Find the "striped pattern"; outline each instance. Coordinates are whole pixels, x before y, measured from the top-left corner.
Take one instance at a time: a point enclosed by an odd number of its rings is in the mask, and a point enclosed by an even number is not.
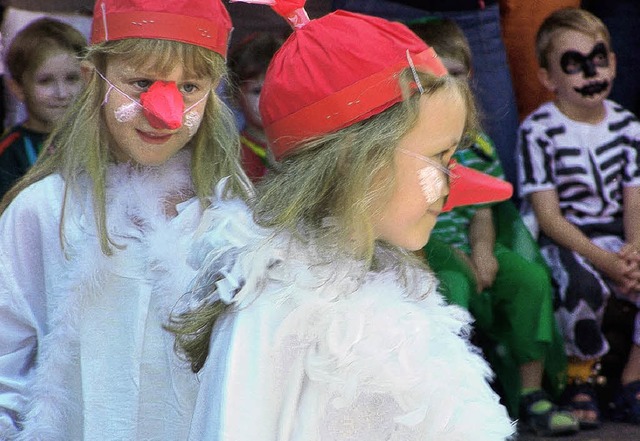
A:
[[[432,231],[431,236],[469,253],[470,249],[468,230],[471,220],[478,209],[489,205],[474,205],[468,206],[456,207],[449,212],[442,213],[438,216],[438,220]],[[461,164],[499,178],[504,178],[503,170],[496,154],[495,148],[491,140],[484,134],[478,134],[471,148],[457,150],[453,157]]]
[[[594,125],[572,121],[561,113],[553,103],[547,103],[541,106],[524,121],[519,129],[517,158],[520,184],[520,193],[522,197],[535,192],[553,189],[557,191],[562,213],[568,220],[577,225],[588,225],[612,222],[622,216],[622,189],[626,186],[640,186],[640,122],[633,114],[611,101],[605,101],[607,116],[603,122]]]

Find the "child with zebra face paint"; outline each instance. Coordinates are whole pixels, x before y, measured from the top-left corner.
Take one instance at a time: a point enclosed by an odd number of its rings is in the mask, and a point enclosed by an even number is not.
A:
[[[565,393],[567,403],[573,407],[582,427],[594,428],[600,424],[600,411],[593,387],[599,359],[609,352],[610,347],[601,327],[605,309],[611,298],[615,297],[633,311],[640,305],[640,155],[640,124],[635,116],[619,105],[607,99],[616,70],[615,56],[612,51],[609,32],[599,19],[585,10],[570,8],[554,12],[541,25],[536,40],[540,81],[556,95],[554,101],[545,103],[524,120],[519,130],[519,175],[521,195],[532,207],[539,225],[541,249],[550,267],[557,286],[556,314],[565,342],[569,363],[569,385]],[[640,424],[640,313],[637,312],[629,356],[620,378],[609,378],[610,382],[622,384],[614,408],[616,417]]]

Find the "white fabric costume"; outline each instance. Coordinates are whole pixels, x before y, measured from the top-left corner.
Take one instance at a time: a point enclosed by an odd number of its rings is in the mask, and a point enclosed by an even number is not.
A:
[[[122,248],[109,257],[100,252],[90,196],[72,197],[65,210],[65,249],[61,248],[59,228],[64,182],[58,175],[52,175],[24,190],[0,218],[0,439],[62,441],[95,440],[185,440],[197,392],[197,379],[173,351],[173,336],[162,329],[174,304],[185,291],[194,274],[186,264],[187,249],[202,214],[197,200],[193,199],[178,205],[178,215],[170,220],[164,213],[166,196],[190,188],[189,153],[181,152],[160,168],[137,170],[127,165],[111,166],[108,175],[107,225],[112,239]],[[23,431],[16,435],[14,425],[20,417],[25,418]]]
[[[361,263],[336,257],[327,263],[313,249],[286,235],[273,235],[255,224],[247,207],[240,201],[222,201],[206,212],[202,223],[210,226],[198,236],[190,262],[200,269],[196,282],[217,285],[217,290],[195,290],[189,302],[179,306],[188,310],[221,297],[230,307],[214,327],[208,359],[199,374],[200,386],[189,441],[325,441],[430,440],[463,441],[503,440],[511,435],[514,427],[486,381],[491,374],[486,363],[467,340],[470,316],[460,308],[445,305],[432,274],[414,269],[406,275],[407,285],[415,289],[404,288],[398,270],[381,249],[377,256],[388,268],[380,272],[366,271]]]

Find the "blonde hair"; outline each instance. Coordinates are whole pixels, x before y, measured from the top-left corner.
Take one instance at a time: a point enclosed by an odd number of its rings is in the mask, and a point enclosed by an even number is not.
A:
[[[106,90],[104,82],[94,71],[86,87],[72,108],[46,141],[43,153],[36,164],[5,196],[0,204],[1,214],[21,190],[51,174],[59,173],[65,181],[65,205],[72,191],[85,191],[79,184],[79,176],[89,176],[95,209],[95,220],[99,231],[101,250],[107,255],[112,253],[112,247],[117,246],[107,234],[106,217],[106,172],[108,164],[114,161],[107,140],[107,129],[102,116],[101,106]],[[210,92],[200,128],[185,147],[192,150],[191,171],[195,194],[205,206],[216,182],[226,176],[230,177],[227,189],[230,195],[243,196],[248,181],[239,163],[239,144],[233,114],[215,93]],[[86,59],[103,73],[111,57],[123,56],[132,61],[137,68],[148,65],[152,53],[153,69],[161,73],[172,71],[178,63],[182,63],[187,71],[212,78],[215,84],[226,76],[225,60],[219,54],[202,47],[168,40],[152,39],[125,39],[97,44],[89,48]],[[64,247],[64,205],[62,210],[61,241]]]
[[[608,29],[600,19],[591,13],[583,9],[577,8],[564,8],[554,12],[545,19],[536,34],[535,47],[537,60],[540,67],[548,69],[548,55],[553,49],[554,41],[558,34],[570,30],[576,31],[586,35],[603,38],[608,46],[611,47],[611,38]]]
[[[282,160],[279,170],[267,176],[257,189],[259,195],[254,204],[254,218],[259,225],[281,232],[292,234],[305,244],[312,244],[328,262],[346,255],[369,263],[374,270],[390,264],[402,269],[401,262],[408,263],[410,267],[421,266],[421,262],[405,250],[376,240],[371,220],[375,200],[390,198],[395,184],[394,173],[380,173],[385,170],[394,169],[394,153],[399,140],[417,124],[420,94],[409,95],[409,85],[414,77],[406,70],[399,78],[406,97],[403,101],[372,117],[335,132],[305,142]],[[209,340],[213,326],[227,306],[219,301],[189,312],[173,316],[167,329],[176,334],[176,351],[190,361],[193,370],[197,372],[203,365],[208,354]],[[429,74],[419,74],[427,96],[443,89],[461,97],[467,109],[466,131],[475,131],[477,124],[474,100],[466,82],[450,76],[439,77]],[[195,291],[215,290],[215,285],[194,287]],[[375,259],[382,251],[385,255],[385,259]],[[380,175],[385,176],[380,183]]]

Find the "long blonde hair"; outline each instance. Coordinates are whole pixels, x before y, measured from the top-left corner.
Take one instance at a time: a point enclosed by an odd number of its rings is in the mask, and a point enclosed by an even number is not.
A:
[[[282,160],[278,171],[267,175],[257,189],[258,196],[253,205],[255,219],[258,224],[278,232],[286,232],[297,236],[302,243],[312,244],[322,257],[329,261],[345,255],[367,262],[373,270],[380,265],[393,265],[400,270],[424,265],[415,256],[399,247],[377,241],[371,221],[373,201],[390,197],[395,184],[394,173],[383,173],[384,181],[377,180],[383,170],[394,169],[394,153],[399,140],[415,126],[418,120],[420,94],[409,97],[409,85],[414,77],[405,71],[399,80],[407,96],[404,100],[379,114],[338,131],[307,141]],[[176,334],[176,351],[190,361],[193,372],[199,371],[206,361],[211,333],[216,321],[228,307],[219,300],[192,311],[172,316],[167,329]],[[477,130],[477,118],[473,97],[466,82],[450,76],[438,77],[428,74],[420,74],[420,80],[428,96],[440,90],[450,91],[453,99],[462,98],[467,110],[466,132]],[[192,290],[208,292],[216,289],[214,285],[196,286]],[[383,253],[385,258],[377,262],[376,255]]]
[[[79,176],[89,176],[95,209],[95,220],[99,231],[101,248],[104,254],[111,254],[114,243],[107,234],[106,217],[106,172],[108,164],[113,161],[108,143],[107,129],[102,116],[101,106],[106,90],[105,84],[94,71],[84,90],[73,106],[50,136],[37,163],[5,196],[0,204],[0,214],[4,211],[11,201],[25,188],[49,175],[59,173],[65,181],[65,205],[71,192],[79,190]],[[230,195],[242,196],[248,182],[240,166],[238,137],[233,114],[213,91],[208,97],[201,125],[194,136],[185,147],[192,150],[191,169],[194,192],[205,206],[216,182],[226,176],[230,177],[227,189]],[[154,67],[159,73],[171,71],[178,63],[182,63],[187,70],[199,76],[209,76],[215,84],[226,78],[225,60],[218,54],[202,47],[168,40],[152,39],[124,39],[97,44],[90,47],[85,59],[103,73],[111,56],[125,56],[140,68],[149,62],[149,54],[153,54]],[[64,246],[64,216],[61,225],[61,242]]]

